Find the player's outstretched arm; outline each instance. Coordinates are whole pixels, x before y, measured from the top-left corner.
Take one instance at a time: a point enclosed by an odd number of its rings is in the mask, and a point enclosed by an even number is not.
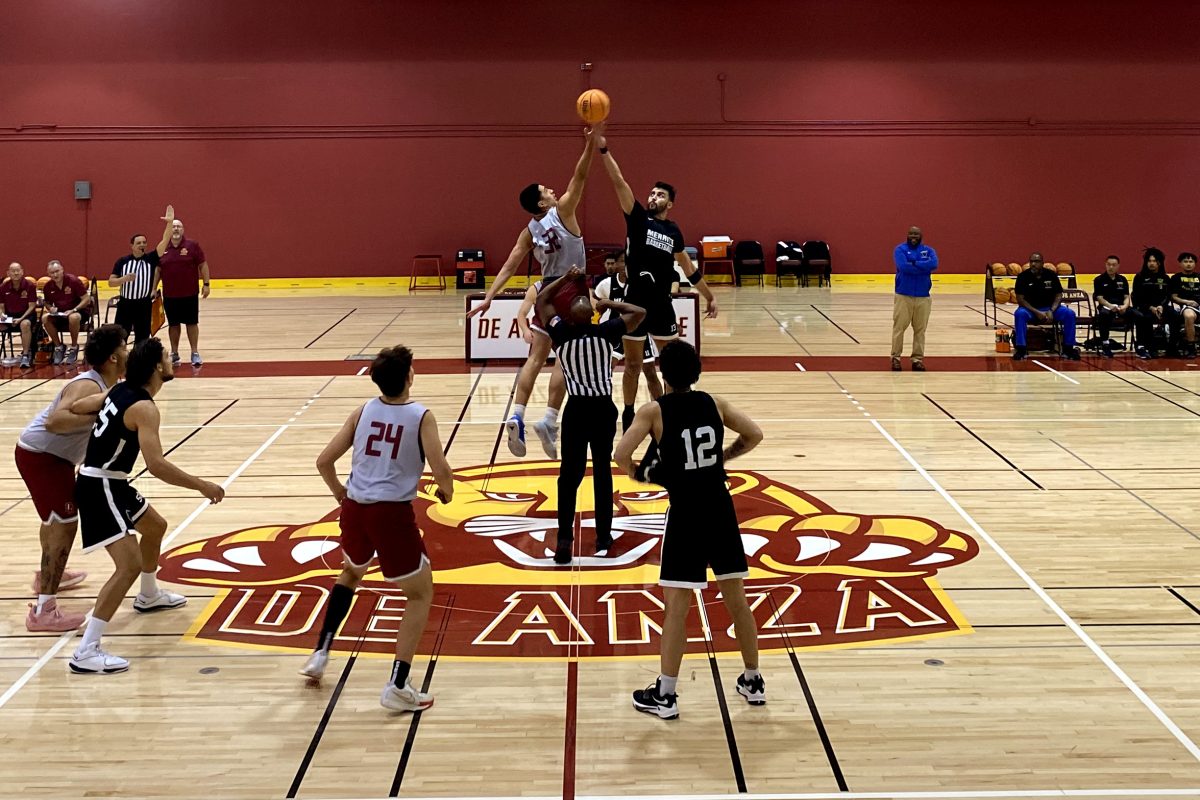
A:
[[[580,266],[572,266],[566,273],[543,287],[535,299],[535,313],[543,326],[548,329],[549,325],[555,314],[553,299],[559,288],[564,282],[577,280],[585,274]]]
[[[724,425],[738,433],[738,438],[724,450],[723,457],[725,461],[729,461],[754,449],[763,440],[763,434],[758,424],[743,412],[724,399],[714,396],[713,398],[721,415]]]
[[[558,207],[560,217],[568,230],[577,235],[582,234],[576,218],[576,210],[582,198],[595,151],[596,128],[590,128],[586,132],[584,148],[571,179],[565,192],[559,200]]]
[[[696,286],[701,295],[705,298],[706,304],[705,318],[715,318],[719,315],[715,298],[699,270],[686,252],[681,252],[674,255],[676,261],[692,285]]]
[[[646,310],[642,307],[627,303],[608,300],[602,300],[596,305],[602,310],[608,308],[621,317],[626,327],[626,332],[632,332],[645,320]]]
[[[635,477],[636,467],[633,462],[633,456],[636,449],[647,436],[655,432],[655,419],[659,420],[658,427],[661,428],[661,412],[658,403],[652,402],[646,404],[639,408],[630,427],[625,431],[614,452],[614,460],[623,471],[631,477]]]
[[[192,475],[179,468],[165,458],[159,436],[160,418],[159,411],[152,401],[139,401],[126,410],[124,417],[126,426],[137,432],[140,448],[148,470],[156,477],[167,483],[196,491],[204,496],[212,503],[219,503],[224,498],[225,490],[221,486]]]
[[[346,488],[337,475],[336,463],[353,445],[354,434],[365,403],[351,414],[323,450],[316,460],[317,470],[337,502],[341,503],[346,497]]]
[[[160,257],[164,255],[171,240],[173,224],[175,213],[172,205],[168,205],[164,214],[161,218],[165,223],[164,231],[161,239],[156,248],[156,252]]]
[[[59,407],[67,407],[71,414],[90,417],[95,417],[104,405],[108,392],[103,392],[95,394],[84,396],[69,403],[61,402]]]
[[[613,184],[623,212],[628,215],[632,210],[635,202],[633,193],[611,153],[607,152],[607,141],[603,129],[603,123],[600,124],[600,129],[595,138],[596,145],[600,152],[602,162]]]
[[[528,343],[532,343],[532,333],[530,329],[529,318],[529,314],[533,310],[537,295],[537,291],[533,285],[527,289],[518,312],[516,321],[521,338]]]
[[[436,495],[442,503],[448,503],[452,501],[454,490],[453,473],[445,456],[438,432],[436,419],[431,411],[426,411],[422,418],[420,425],[421,444],[432,474],[438,486]]]
[[[491,287],[487,290],[484,300],[477,306],[466,313],[466,317],[470,318],[487,310],[495,296],[501,291],[508,280],[512,277],[520,263],[527,257],[533,246],[532,236],[526,227],[521,232],[513,249],[501,268]]]

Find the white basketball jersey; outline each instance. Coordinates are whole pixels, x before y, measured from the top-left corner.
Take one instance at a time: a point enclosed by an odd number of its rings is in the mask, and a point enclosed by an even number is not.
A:
[[[559,216],[557,208],[552,208],[539,220],[531,220],[528,225],[534,244],[534,255],[540,265],[543,279],[554,279],[564,274],[573,266],[586,267],[586,258],[584,242],[582,236],[577,236],[566,229]]]
[[[48,453],[76,465],[83,462],[91,432],[91,425],[70,433],[54,433],[47,430],[45,424],[53,408],[57,406],[67,386],[63,387],[52,403],[45,407],[28,425],[19,437],[18,446],[33,452]],[[98,384],[102,391],[106,391],[108,387],[99,373],[94,370],[89,370],[68,381],[67,385],[79,380],[90,380]]]
[[[417,403],[389,404],[376,397],[364,406],[354,434],[351,474],[347,483],[347,496],[356,502],[363,503],[411,501],[416,495],[425,460],[420,441],[420,425],[427,408]]]

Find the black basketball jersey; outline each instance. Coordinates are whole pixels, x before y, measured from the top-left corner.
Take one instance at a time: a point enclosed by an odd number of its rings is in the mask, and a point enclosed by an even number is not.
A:
[[[714,400],[705,392],[692,390],[687,392],[665,394],[658,398],[662,417],[662,436],[658,443],[659,463],[652,471],[652,479],[673,493],[685,488],[689,491],[709,492],[718,487],[723,488],[726,478],[723,462],[723,443],[724,425]]]
[[[137,432],[129,430],[125,425],[124,414],[135,403],[145,400],[153,402],[149,393],[143,388],[134,388],[127,383],[120,383],[111,390],[94,424],[84,460],[83,466],[114,472],[130,473],[141,450]]]
[[[675,254],[684,251],[684,238],[677,224],[670,220],[660,220],[650,216],[642,204],[635,201],[634,206],[625,216],[627,231],[626,247],[629,302],[643,306],[669,304],[671,284],[676,280],[675,263]]]

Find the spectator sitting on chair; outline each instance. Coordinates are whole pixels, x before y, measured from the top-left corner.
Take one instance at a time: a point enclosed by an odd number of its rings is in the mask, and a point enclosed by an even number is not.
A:
[[[77,276],[65,272],[60,260],[50,260],[47,267],[47,274],[50,279],[43,287],[45,306],[42,322],[54,345],[52,364],[74,365],[78,357],[78,340],[80,331],[90,314],[91,296]],[[59,327],[65,325],[69,330],[71,341],[70,349],[66,351]]]
[[[1035,251],[1029,258],[1030,267],[1017,278],[1015,289],[1018,305],[1014,315],[1013,341],[1014,345],[1013,360],[1023,360],[1027,354],[1027,327],[1031,321],[1042,324],[1061,324],[1063,330],[1062,355],[1072,360],[1080,360],[1079,350],[1075,345],[1076,314],[1071,309],[1061,304],[1062,286],[1056,271],[1045,267],[1042,255]]]
[[[19,330],[22,344],[20,367],[24,369],[32,367],[32,327],[36,305],[37,286],[33,280],[24,276],[22,264],[14,261],[8,266],[8,277],[0,285],[0,301],[3,305],[3,314],[12,321],[0,323],[0,331]]]
[[[1143,360],[1157,357],[1158,353],[1154,331],[1155,325],[1164,324],[1169,332],[1172,327],[1175,313],[1169,302],[1170,294],[1170,280],[1165,271],[1165,257],[1162,251],[1151,246],[1143,251],[1143,265],[1141,271],[1134,278],[1132,291],[1133,305],[1139,313],[1136,330],[1137,356]]]
[[[32,278],[25,278],[25,268],[16,260],[8,266],[8,276],[0,286],[0,302],[4,303],[4,316],[11,320],[0,324],[0,331],[20,330],[20,368],[29,369],[34,363],[34,356],[31,349],[34,338],[34,313],[37,309],[37,285]]]
[[[1119,273],[1120,263],[1119,257],[1115,255],[1108,255],[1105,261],[1105,271],[1094,279],[1094,300],[1096,304],[1096,324],[1099,334],[1101,352],[1105,358],[1111,358],[1113,354],[1110,342],[1110,333],[1114,324],[1125,324],[1140,316],[1133,306],[1127,278]]]
[[[1169,279],[1170,296],[1177,316],[1176,325],[1182,319],[1185,341],[1180,346],[1179,356],[1190,358],[1196,356],[1196,323],[1200,313],[1200,273],[1196,272],[1197,257],[1194,253],[1183,252],[1178,255],[1179,271]]]

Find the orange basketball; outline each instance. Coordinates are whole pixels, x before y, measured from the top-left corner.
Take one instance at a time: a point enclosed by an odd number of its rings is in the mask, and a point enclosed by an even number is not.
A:
[[[1071,263],[1064,262],[1057,264],[1057,275],[1068,276],[1073,274],[1073,269]]]
[[[1009,289],[1001,287],[996,287],[994,290],[995,302],[998,304],[1005,304],[1009,302]]]
[[[584,122],[590,125],[598,123],[606,119],[610,111],[610,99],[604,91],[597,89],[591,89],[582,93],[577,100],[576,109],[579,116]]]
[[[1022,266],[1015,262],[1011,262],[1007,265],[1008,267],[1008,273],[1011,275],[1019,275],[1022,270]]]
[[[997,262],[990,264],[990,271],[994,276],[999,275],[1006,275],[1007,273],[1006,265],[1004,263]]]

